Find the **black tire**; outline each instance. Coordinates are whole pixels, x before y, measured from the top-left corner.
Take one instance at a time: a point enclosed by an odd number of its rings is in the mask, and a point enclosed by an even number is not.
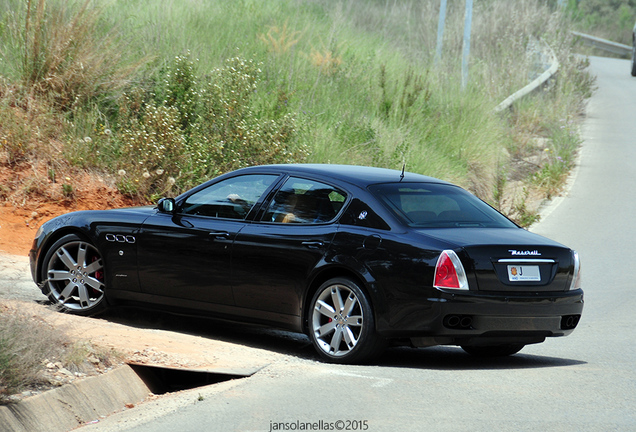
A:
[[[636,39],[633,43],[632,52],[631,70],[631,74],[632,76],[636,76]]]
[[[383,351],[386,345],[385,340],[377,334],[371,305],[366,294],[355,282],[347,278],[334,278],[322,284],[311,300],[308,316],[308,332],[314,346],[321,358],[328,362],[348,364],[368,362]]]
[[[472,355],[480,357],[500,357],[509,356],[517,353],[526,345],[522,344],[506,344],[508,345],[486,346],[460,346],[464,351]]]
[[[48,297],[50,301],[59,307],[61,311],[84,316],[94,315],[105,310],[107,305],[105,297],[105,274],[102,256],[94,245],[74,234],[69,234],[56,241],[48,250],[43,261],[41,272],[41,276],[43,283],[43,291]]]

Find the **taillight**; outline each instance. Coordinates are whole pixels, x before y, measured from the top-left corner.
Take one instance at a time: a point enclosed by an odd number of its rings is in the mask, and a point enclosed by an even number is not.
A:
[[[436,264],[434,282],[434,287],[439,288],[461,289],[465,290],[469,289],[465,272],[463,266],[456,253],[451,250],[444,250],[440,255]]]
[[[569,289],[572,290],[581,288],[581,276],[580,259],[578,253],[575,251],[573,251],[574,269],[572,280],[572,282]]]

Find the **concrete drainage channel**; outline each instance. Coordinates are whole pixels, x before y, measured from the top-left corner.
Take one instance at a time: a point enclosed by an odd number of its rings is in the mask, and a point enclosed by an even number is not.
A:
[[[258,370],[248,370],[220,369],[212,371],[182,369],[156,366],[152,366],[141,364],[129,363],[129,365],[139,378],[141,378],[152,393],[156,395],[160,395],[171,392],[181,391],[214,384],[235,379],[248,377],[254,374]]]
[[[159,395],[171,392],[185,390],[251,376],[262,368],[245,369],[191,370],[134,364],[129,364],[113,370],[105,374],[84,379],[28,398],[16,404],[0,406],[0,429],[4,432],[58,432],[66,431],[142,402],[151,394]]]

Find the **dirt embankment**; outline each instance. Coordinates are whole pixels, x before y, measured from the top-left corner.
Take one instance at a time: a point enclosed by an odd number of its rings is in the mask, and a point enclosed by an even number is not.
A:
[[[74,170],[57,176],[52,174],[52,170],[48,167],[25,163],[16,165],[0,165],[0,250],[15,255],[27,255],[38,227],[47,220],[62,214],[77,210],[114,208],[145,204],[121,195],[114,186],[113,179],[79,170]]]

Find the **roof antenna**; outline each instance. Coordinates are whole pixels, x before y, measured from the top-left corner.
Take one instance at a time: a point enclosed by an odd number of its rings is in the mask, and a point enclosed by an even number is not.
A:
[[[405,162],[403,162],[402,173],[401,171],[400,180],[401,182],[404,178],[405,174]]]

